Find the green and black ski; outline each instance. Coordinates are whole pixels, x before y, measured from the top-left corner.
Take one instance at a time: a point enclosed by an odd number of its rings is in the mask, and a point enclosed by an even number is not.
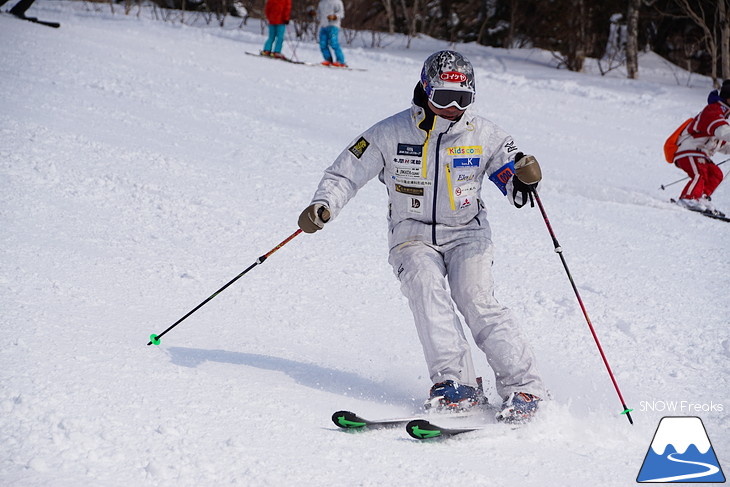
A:
[[[482,426],[448,427],[450,428],[438,426],[424,419],[416,419],[407,423],[406,428],[408,434],[412,437],[416,439],[422,440],[440,438],[446,438],[483,429]]]
[[[411,417],[407,418],[380,419],[374,420],[365,419],[350,411],[337,411],[332,416],[332,421],[339,427],[348,430],[369,430],[401,427],[407,424],[416,418]]]

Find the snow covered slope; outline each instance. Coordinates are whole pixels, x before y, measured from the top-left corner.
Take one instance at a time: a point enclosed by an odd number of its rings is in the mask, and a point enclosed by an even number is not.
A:
[[[243,29],[188,27],[88,9],[85,4],[39,0],[28,13],[63,23],[57,30],[0,15],[0,408],[0,484],[12,486],[247,485],[435,485],[632,486],[662,415],[701,415],[722,466],[730,465],[729,362],[730,226],[677,208],[668,202],[682,187],[658,188],[684,175],[662,160],[661,144],[678,123],[700,110],[712,85],[706,78],[688,76],[651,55],[643,56],[640,81],[555,70],[548,52],[456,46],[476,64],[479,110],[514,135],[523,149],[537,156],[543,168],[542,199],[636,424],[628,425],[537,208],[513,209],[495,188],[484,186],[496,243],[497,297],[520,316],[553,397],[537,422],[515,431],[495,424],[487,430],[439,443],[417,443],[398,430],[349,435],[336,430],[328,418],[337,409],[352,409],[365,416],[400,416],[416,413],[430,386],[410,314],[387,261],[385,192],[377,180],[366,186],[337,219],[316,235],[300,235],[168,334],[159,346],[146,346],[150,334],[159,333],[297,229],[297,214],[307,205],[324,168],[363,128],[408,106],[424,57],[448,44],[421,38],[408,50],[400,38],[389,38],[385,49],[345,46],[349,64],[367,69],[366,73],[295,65],[243,55],[261,48],[264,40],[257,20]],[[315,63],[321,57],[315,44],[288,42],[284,52]],[[485,359],[475,354],[492,402],[498,402]],[[730,190],[727,183],[716,192],[716,206],[730,211]]]

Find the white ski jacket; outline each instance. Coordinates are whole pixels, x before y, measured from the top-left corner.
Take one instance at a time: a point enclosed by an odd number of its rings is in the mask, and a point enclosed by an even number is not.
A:
[[[341,27],[341,22],[345,15],[344,6],[342,0],[320,0],[317,11],[320,27],[334,26]],[[329,20],[327,16],[334,15],[338,17],[334,20]]]
[[[492,122],[474,114],[469,108],[458,121],[452,122],[429,113],[423,108],[414,104],[410,108],[381,121],[364,132],[326,169],[311,203],[321,203],[329,207],[332,220],[363,185],[376,176],[386,185],[389,198],[389,243],[390,249],[406,241],[424,241],[440,246],[455,238],[460,238],[478,234],[491,238],[491,233],[480,194],[484,177],[488,177],[512,201],[512,178],[514,171],[514,155],[519,151],[512,138]]]

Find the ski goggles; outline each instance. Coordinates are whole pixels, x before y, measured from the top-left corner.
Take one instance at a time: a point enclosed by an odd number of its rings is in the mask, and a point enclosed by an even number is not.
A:
[[[474,97],[474,93],[470,91],[455,90],[439,88],[433,88],[429,96],[429,100],[436,108],[443,109],[448,108],[453,106],[461,110],[465,110],[469,105],[473,103]]]

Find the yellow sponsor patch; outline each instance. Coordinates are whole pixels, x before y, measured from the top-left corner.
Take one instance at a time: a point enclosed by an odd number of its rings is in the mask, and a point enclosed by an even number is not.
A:
[[[424,196],[424,189],[421,187],[412,187],[406,186],[399,184],[395,184],[395,191],[401,193],[413,196]]]
[[[360,137],[358,141],[352,146],[348,149],[356,158],[360,159],[370,144],[364,137]]]

